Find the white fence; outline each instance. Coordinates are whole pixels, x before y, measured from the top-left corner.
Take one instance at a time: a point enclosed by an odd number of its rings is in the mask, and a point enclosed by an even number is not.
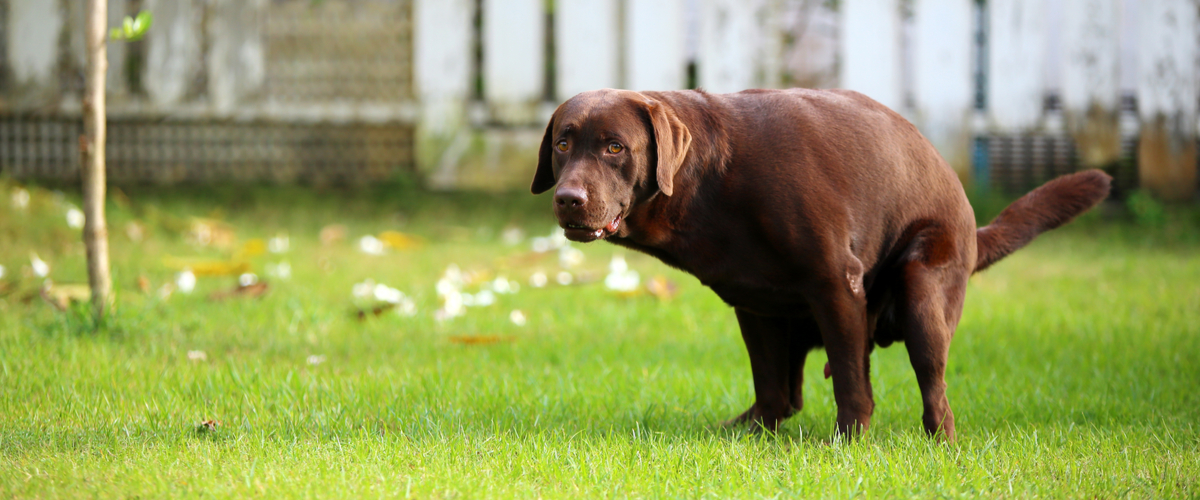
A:
[[[662,90],[699,86],[716,93],[759,87],[843,87],[859,90],[901,112],[921,128],[965,177],[980,154],[974,136],[1058,134],[1071,137],[1081,165],[1109,165],[1120,158],[1122,137],[1136,139],[1142,184],[1178,198],[1195,191],[1200,45],[1200,18],[1195,0],[831,0],[321,0],[112,0],[113,23],[131,7],[150,8],[156,15],[155,29],[139,49],[112,43],[110,73],[115,113],[235,119],[417,124],[414,158],[435,185],[508,186],[524,183],[543,124],[556,104],[583,90],[607,87]],[[5,16],[6,99],[0,109],[77,111],[79,103],[66,70],[82,67],[82,43],[58,35],[82,29],[74,0],[0,0]],[[130,56],[144,60],[135,93],[124,69]],[[1122,115],[1120,103],[1137,101],[1137,110]]]

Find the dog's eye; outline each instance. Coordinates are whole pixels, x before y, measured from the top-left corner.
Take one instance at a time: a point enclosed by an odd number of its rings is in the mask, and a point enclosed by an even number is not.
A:
[[[622,145],[614,142],[609,144],[608,148],[608,152],[614,154],[620,153],[624,149]]]
[[[557,149],[564,152],[568,149],[568,145],[566,140],[560,140],[556,145]]]

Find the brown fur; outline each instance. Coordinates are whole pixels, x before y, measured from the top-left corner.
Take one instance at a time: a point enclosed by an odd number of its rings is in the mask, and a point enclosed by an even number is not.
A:
[[[1058,178],[1014,203],[989,226],[976,231],[973,213],[957,177],[926,139],[904,118],[869,98],[850,91],[754,90],[716,96],[702,91],[638,92],[607,89],[580,94],[560,105],[547,127],[532,188],[535,194],[555,187],[555,214],[570,239],[585,242],[600,238],[650,254],[695,276],[735,309],[750,359],[757,401],[733,422],[750,421],[771,429],[802,408],[801,386],[804,361],[811,348],[826,348],[838,409],[838,432],[852,435],[867,429],[874,406],[868,364],[871,349],[904,340],[922,393],[925,431],[953,440],[954,422],[945,394],[944,373],[950,340],[959,320],[968,276],[1100,202],[1108,193],[1108,177],[1096,170]]]

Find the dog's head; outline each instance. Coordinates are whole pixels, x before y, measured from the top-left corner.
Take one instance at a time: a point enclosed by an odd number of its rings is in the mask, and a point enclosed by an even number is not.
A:
[[[667,103],[655,100],[634,91],[606,89],[581,93],[559,106],[549,122],[540,148],[538,165],[532,185],[532,193],[539,194],[557,186],[554,195],[555,214],[568,239],[581,242],[628,234],[628,228],[621,223],[636,206],[660,194],[671,197],[675,185],[674,178],[682,165],[691,143],[691,134]]]

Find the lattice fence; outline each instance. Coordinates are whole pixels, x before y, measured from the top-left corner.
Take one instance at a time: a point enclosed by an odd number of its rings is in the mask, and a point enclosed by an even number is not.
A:
[[[171,0],[179,2],[156,11],[155,27],[146,41],[116,47],[110,57],[110,110],[107,153],[109,180],[121,183],[157,183],[247,181],[364,184],[388,179],[414,169],[412,114],[395,112],[413,104],[412,0],[273,0],[240,4],[207,0]],[[24,81],[0,87],[0,175],[69,181],[78,180],[78,138],[82,131],[78,90],[62,84],[65,61],[78,62],[83,57],[69,48],[82,48],[81,34],[70,21],[46,26],[60,31],[60,49],[42,87],[58,92],[47,99],[46,92],[30,94]],[[0,74],[8,74],[7,32],[11,19],[8,0],[0,2]],[[83,2],[61,2],[61,19],[79,18]],[[142,0],[115,0],[109,8],[135,10],[147,7]],[[147,63],[156,50],[168,52],[167,65]],[[236,37],[237,46],[221,48],[218,37]],[[173,97],[157,90],[183,87],[189,90]],[[220,99],[234,103],[221,108]]]

